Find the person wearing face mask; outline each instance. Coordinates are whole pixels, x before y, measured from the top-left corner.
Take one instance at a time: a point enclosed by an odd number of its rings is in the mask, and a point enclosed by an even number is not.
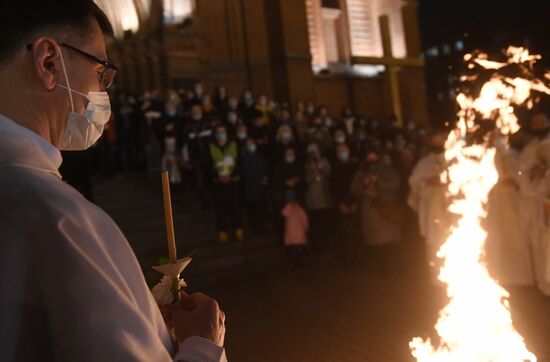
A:
[[[222,112],[223,112],[227,111],[229,98],[227,92],[226,88],[222,86],[218,86],[215,90],[213,101],[213,103],[216,109]]]
[[[261,117],[261,113],[256,108],[256,104],[252,92],[249,90],[245,90],[243,93],[238,107],[239,113],[247,125],[251,124],[259,112]]]
[[[272,202],[275,212],[275,217],[280,235],[281,241],[284,234],[284,223],[279,211],[282,209],[285,203],[285,194],[288,190],[292,190],[296,193],[296,197],[299,202],[303,202],[304,174],[304,165],[298,156],[297,150],[292,147],[282,150],[282,161],[273,163],[273,170],[270,182]]]
[[[243,223],[243,219],[240,196],[240,171],[238,151],[236,143],[228,138],[227,129],[221,124],[214,128],[214,139],[210,146],[210,151],[213,179],[213,192],[218,229],[218,242],[223,243],[228,242],[230,238],[230,231],[234,231],[235,239],[241,242],[244,238]]]
[[[211,177],[210,156],[209,146],[212,135],[212,126],[210,120],[204,117],[202,109],[199,105],[194,105],[191,109],[190,119],[186,123],[184,130],[184,140],[183,161],[187,170],[192,173],[195,185],[204,207],[208,209],[210,202]]]
[[[238,123],[236,127],[233,135],[238,147],[239,153],[239,155],[242,155],[246,150],[246,143],[248,136],[248,131],[247,126],[243,123]]]
[[[317,115],[315,103],[312,101],[307,101],[304,108],[304,114],[307,119],[310,124]]]
[[[321,152],[327,154],[330,150],[332,146],[332,137],[330,132],[328,128],[324,125],[322,120],[319,116],[313,119],[312,126],[309,131],[308,143],[316,143],[319,147]]]
[[[63,160],[59,150],[85,150],[97,141],[110,117],[111,109],[106,89],[112,84],[117,67],[106,59],[106,39],[114,34],[106,16],[92,0],[21,1],[0,3],[0,95],[0,204],[0,228],[3,236],[0,245],[0,287],[4,291],[0,300],[0,347],[4,361],[193,361],[226,361],[223,350],[224,316],[215,301],[202,294],[183,295],[182,302],[171,306],[171,316],[165,321],[147,285],[139,264],[127,240],[111,218],[62,180],[58,169]]]
[[[334,144],[337,146],[346,144],[346,132],[343,131],[345,130],[340,129],[336,129],[338,130],[334,131]]]
[[[267,126],[263,122],[261,114],[258,110],[253,110],[253,114],[251,112],[252,120],[249,126],[248,125],[249,136],[253,138],[261,152],[268,155],[269,135],[269,130]]]
[[[203,114],[204,114],[206,118],[211,118],[216,117],[219,115],[219,111],[217,110],[212,102],[212,99],[210,95],[207,94],[203,96],[202,101],[202,106]]]
[[[341,120],[339,126],[346,130],[348,136],[353,137],[355,134],[355,126],[356,119],[353,115],[352,110],[348,107],[347,107],[343,109],[341,116]]]
[[[256,144],[252,138],[246,139],[245,149],[241,157],[241,172],[244,189],[244,200],[246,207],[248,220],[254,234],[260,234],[264,229],[266,208],[265,195],[265,190],[267,186],[268,176],[268,169],[266,161],[263,155],[259,153]]]
[[[364,129],[358,129],[354,139],[352,139],[352,144],[354,152],[357,156],[360,159],[364,158],[369,147],[372,142],[373,138],[368,136]]]
[[[399,186],[399,175],[392,166],[381,162],[381,152],[376,149],[372,149],[367,152],[363,165],[354,175],[351,186],[351,192],[358,202],[360,219],[363,233],[364,245],[366,246],[367,266],[378,275],[385,276],[389,274],[403,272],[404,268],[400,249],[402,220],[403,216],[402,208],[397,199],[397,193]]]
[[[278,163],[283,161],[284,155],[284,150],[289,147],[297,147],[297,143],[294,134],[293,130],[288,124],[283,124],[278,127],[275,134],[275,142],[271,145],[271,149],[270,158],[272,163]]]
[[[378,135],[380,132],[380,123],[377,119],[373,118],[369,118],[367,122],[366,131],[369,136],[378,136]]]
[[[202,84],[203,83],[197,82],[194,87],[194,93],[197,104],[202,104],[202,101],[205,94],[204,93],[204,88]]]
[[[310,217],[310,240],[313,251],[318,252],[328,251],[329,247],[329,237],[331,222],[330,222],[332,202],[329,183],[331,172],[331,166],[327,159],[322,156],[318,146],[314,142],[308,146],[307,150],[308,158],[305,165],[306,199],[306,208]]]
[[[348,145],[346,132],[342,129],[338,128],[334,130],[333,137],[333,146],[330,152],[330,155],[329,160],[332,164],[337,158],[337,152],[336,148],[341,145]]]
[[[533,114],[528,128],[533,138],[523,149],[519,158],[519,166],[518,179],[521,198],[520,215],[520,223],[522,232],[527,237],[533,255],[532,260],[534,267],[534,275],[536,284],[541,292],[546,295],[550,295],[550,227],[550,183],[550,119],[545,113],[538,111]]]
[[[269,107],[269,102],[267,96],[264,94],[259,97],[256,106],[256,108],[261,114],[263,124],[269,127],[271,123],[271,120],[272,116]]]
[[[181,153],[183,145],[183,136],[182,132],[183,126],[183,119],[178,115],[176,110],[177,104],[175,101],[167,101],[165,108],[165,111],[160,121],[160,142],[162,155],[161,168],[169,171],[170,181],[173,185],[179,185],[182,180],[181,172],[180,168],[181,164]]]
[[[201,100],[197,98],[197,97],[193,89],[186,89],[185,92],[184,103],[184,108],[188,110],[189,108],[190,110],[192,106],[197,105],[201,105]]]
[[[228,111],[224,120],[224,123],[230,133],[234,133],[236,129],[238,123],[242,122],[243,121],[239,119],[238,113],[235,111]]]
[[[341,264],[346,267],[353,267],[356,263],[359,249],[358,204],[351,193],[351,188],[352,180],[357,169],[357,162],[351,158],[351,152],[349,147],[344,143],[337,145],[335,150],[336,154],[335,160],[332,163],[332,176],[330,180],[330,187],[335,207],[335,223],[332,235],[337,247]]]
[[[300,143],[306,143],[308,139],[309,135],[309,129],[307,121],[307,118],[301,112],[297,112],[294,117],[294,126],[296,130],[297,138]]]
[[[431,283],[438,284],[437,276],[441,259],[437,258],[437,252],[442,244],[446,240],[451,224],[451,216],[448,210],[448,201],[446,197],[447,187],[441,180],[441,175],[446,169],[446,163],[444,153],[444,146],[448,133],[444,131],[434,131],[428,138],[427,143],[428,154],[422,157],[414,168],[409,178],[409,192],[407,203],[417,215],[419,232],[425,241],[426,249],[426,258],[430,266]]]
[[[228,105],[228,111],[230,110],[239,112],[239,102],[238,98],[234,96],[230,96],[228,100],[227,107]]]

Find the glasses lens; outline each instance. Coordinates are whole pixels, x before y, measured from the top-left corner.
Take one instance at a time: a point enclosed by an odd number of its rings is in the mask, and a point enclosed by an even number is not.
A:
[[[115,70],[110,68],[106,68],[104,72],[102,74],[102,79],[101,79],[103,87],[106,89],[108,89],[113,83],[116,75],[116,71]]]

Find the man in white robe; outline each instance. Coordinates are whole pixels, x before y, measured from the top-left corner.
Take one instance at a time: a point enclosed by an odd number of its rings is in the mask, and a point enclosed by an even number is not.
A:
[[[420,233],[425,240],[426,244],[426,256],[431,269],[432,282],[435,282],[438,275],[441,264],[441,259],[437,258],[437,252],[448,236],[450,228],[450,215],[447,209],[448,205],[446,198],[446,193],[447,187],[441,181],[440,176],[445,169],[444,146],[446,139],[446,134],[442,133],[435,133],[428,138],[428,145],[429,153],[422,157],[414,168],[409,179],[410,191],[408,197],[408,205],[417,213]]]
[[[520,163],[519,182],[522,201],[521,206],[521,224],[523,232],[528,237],[531,249],[536,283],[541,292],[550,296],[550,221],[549,214],[550,208],[548,204],[550,199],[550,121],[544,113],[537,113],[531,118],[530,131],[535,137],[523,150],[520,156]]]
[[[106,50],[104,34],[112,33],[109,22],[91,0],[42,1],[20,0],[16,2],[3,2],[0,6],[0,329],[1,361],[206,361],[224,361],[224,316],[215,301],[202,294],[191,295],[172,308],[170,324],[174,329],[174,341],[146,284],[139,265],[125,237],[109,217],[61,180],[58,169],[62,161],[59,148],[83,149],[95,142],[110,114],[107,96],[103,92],[112,80],[107,73]]]

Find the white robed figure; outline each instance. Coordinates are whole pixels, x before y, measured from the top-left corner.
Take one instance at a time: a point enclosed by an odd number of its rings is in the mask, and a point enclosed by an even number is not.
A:
[[[502,142],[503,138],[498,137],[496,141],[497,152],[495,158],[495,163],[499,176],[499,180],[490,193],[488,203],[489,207],[486,222],[486,227],[488,233],[485,250],[485,258],[491,275],[502,284],[509,285],[533,285],[533,269],[527,235],[523,232],[520,222],[520,209],[521,199],[518,182],[519,166],[519,154],[515,149],[506,147]]]
[[[428,140],[428,144],[430,152],[421,159],[413,170],[409,179],[410,191],[408,198],[408,205],[418,214],[418,223],[421,236],[425,239],[426,247],[426,255],[428,262],[431,266],[432,278],[435,283],[438,274],[440,262],[436,254],[439,249],[446,239],[451,225],[451,217],[448,209],[448,202],[446,198],[446,187],[441,181],[440,175],[444,172],[445,168],[444,146],[447,136],[443,133],[438,133],[430,136]]]
[[[16,2],[0,2],[0,161],[0,348],[2,361],[74,361],[85,362],[108,361],[134,362],[141,361],[200,361],[217,362],[226,361],[224,348],[225,317],[214,300],[200,293],[195,293],[170,306],[165,320],[146,283],[137,259],[124,235],[110,217],[63,181],[58,169],[62,162],[61,150],[86,150],[99,139],[112,112],[106,89],[113,83],[117,67],[106,59],[106,39],[113,33],[108,20],[92,0],[42,1],[20,0]]]
[[[548,200],[550,200],[550,121],[546,115],[539,113],[534,115],[531,121],[530,130],[536,136],[522,151],[519,162],[520,166],[519,179],[521,198],[520,221],[523,233],[528,237],[531,250],[534,267],[536,284],[543,294],[550,296],[550,223],[549,213],[550,209]]]

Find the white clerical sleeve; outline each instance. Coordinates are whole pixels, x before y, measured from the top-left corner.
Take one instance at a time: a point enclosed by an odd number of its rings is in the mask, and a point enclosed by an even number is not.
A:
[[[42,291],[49,319],[50,335],[56,360],[89,362],[105,360],[118,361],[172,361],[172,350],[166,327],[143,278],[139,265],[126,241],[114,223],[97,209],[90,207],[85,210],[65,209],[65,214],[44,233],[36,254],[37,271],[37,285]]]
[[[56,250],[61,264],[51,264],[55,259],[54,255],[42,260],[49,271],[41,276],[50,318],[52,337],[58,360],[98,361],[102,360],[129,361],[226,362],[224,349],[200,337],[191,337],[182,344],[176,357],[172,359],[172,345],[166,327],[155,302],[146,284],[136,259],[123,235],[111,219],[95,206],[88,204],[75,210],[67,209],[55,226],[57,231],[50,232],[47,244],[51,250]]]
[[[184,341],[174,359],[174,362],[228,362],[223,348],[206,339],[195,336],[189,338]]]

